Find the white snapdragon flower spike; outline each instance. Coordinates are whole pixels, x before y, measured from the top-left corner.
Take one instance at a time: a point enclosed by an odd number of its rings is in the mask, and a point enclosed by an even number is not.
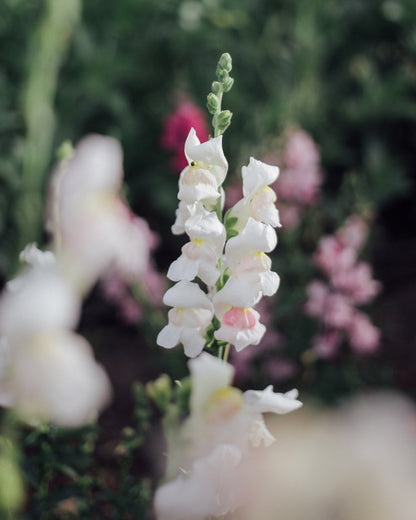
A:
[[[180,475],[172,481],[160,487],[155,494],[155,508],[157,520],[183,520],[198,519],[223,516],[233,511],[238,505],[240,501],[239,495],[241,491],[238,485],[238,472],[242,457],[240,450],[231,445],[218,445],[208,456],[195,460],[189,472],[185,475]]]
[[[209,286],[213,286],[221,273],[217,268],[217,263],[222,253],[224,247],[226,236],[226,232],[223,225],[219,220],[215,212],[210,212],[204,210],[188,219],[185,226],[186,231],[191,241],[182,247],[182,255],[170,265],[167,276],[173,281],[186,280],[191,281],[197,276]]]
[[[242,167],[243,189],[243,197],[230,211],[230,216],[238,219],[235,229],[241,229],[246,225],[247,221],[250,216],[256,220],[275,227],[280,226],[280,221],[278,211],[275,206],[276,198],[276,194],[269,185],[277,180],[279,173],[279,167],[266,164],[251,157],[249,165]]]
[[[206,294],[201,290],[197,284],[187,281],[180,281],[167,291],[164,296],[163,301],[166,305],[173,307],[168,313],[169,323],[159,333],[157,339],[157,344],[165,348],[171,349],[181,342],[184,346],[185,354],[190,357],[194,357],[201,353],[205,345],[205,335],[207,327],[211,324],[214,312],[212,303]]]

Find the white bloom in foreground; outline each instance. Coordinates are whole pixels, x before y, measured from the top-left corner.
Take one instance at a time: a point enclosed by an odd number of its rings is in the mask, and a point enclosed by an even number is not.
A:
[[[123,176],[121,147],[115,139],[97,135],[84,138],[78,145],[71,158],[62,162],[53,174],[49,202],[47,228],[53,235],[55,248],[58,254],[60,263],[66,267],[66,275],[84,292],[109,270],[116,268],[124,278],[139,278],[145,274],[149,260],[149,249],[147,245],[146,237],[138,218],[134,216],[126,204],[119,195]]]
[[[219,390],[230,386],[234,375],[234,368],[228,363],[220,362],[217,358],[204,351],[199,357],[188,362],[192,383],[192,391],[190,399],[190,409],[191,415],[198,414],[205,410],[208,403],[212,396]]]
[[[201,353],[205,345],[205,335],[207,327],[209,326],[213,317],[213,305],[205,293],[201,290],[197,284],[187,281],[180,281],[167,291],[164,296],[163,301],[166,305],[173,307],[168,313],[169,323],[159,333],[157,339],[157,344],[166,348],[173,348],[180,342],[184,345],[185,354],[190,357],[194,357]]]
[[[55,269],[46,267],[32,270],[20,276],[18,286],[12,291],[6,289],[0,299],[0,336],[7,345],[7,357],[1,375],[2,394],[6,396],[6,400],[2,399],[2,404],[12,405],[20,416],[29,421],[48,420],[63,426],[77,426],[84,423],[97,414],[108,401],[110,394],[110,387],[108,379],[103,370],[95,361],[90,348],[85,340],[71,331],[77,323],[80,309],[80,301],[71,288]]]
[[[298,407],[302,404],[294,398],[298,393],[294,390],[286,394],[275,394],[270,387],[261,392],[249,391],[244,394],[237,388],[230,386],[234,370],[229,364],[204,352],[198,357],[189,361],[191,381],[190,415],[177,438],[181,438],[180,446],[185,446],[187,451],[177,458],[180,462],[178,469],[184,473],[158,489],[155,496],[155,508],[158,520],[189,520],[223,516],[243,505],[247,493],[253,485],[253,476],[263,478],[256,471],[256,459],[261,452],[253,449],[262,446],[268,446],[276,440],[265,425],[262,413],[267,410],[282,414]]]
[[[258,312],[251,308],[246,308],[232,307],[223,314],[221,321],[221,325],[219,329],[215,331],[214,335],[216,339],[230,343],[234,345],[238,352],[249,345],[257,345],[261,340],[266,330],[265,326],[258,321],[260,317]]]
[[[11,367],[8,382],[11,394],[12,405],[23,418],[30,421],[47,420],[64,427],[75,427],[84,424],[95,417],[100,410],[108,403],[111,393],[109,380],[101,366],[96,363],[90,346],[82,337],[71,332],[51,330],[35,332],[13,347],[11,354]]]
[[[206,457],[196,460],[187,474],[179,476],[174,480],[160,487],[155,494],[155,512],[158,520],[194,520],[206,518],[211,516],[218,517],[233,511],[239,503],[241,490],[238,485],[238,471],[242,456],[239,449],[231,445],[219,445]]]
[[[186,280],[191,281],[197,276],[209,286],[213,286],[216,282],[221,272],[217,268],[217,263],[222,253],[226,237],[226,232],[224,226],[219,220],[215,212],[209,212],[203,209],[203,211],[189,218],[186,223],[185,228],[190,240],[190,241],[182,247],[182,255],[170,265],[167,276],[173,281]]]
[[[249,217],[274,227],[280,226],[279,214],[275,206],[276,198],[276,194],[269,185],[277,180],[279,173],[279,167],[266,164],[251,157],[249,165],[242,167],[243,187],[243,197],[230,211],[230,216],[238,219],[237,225],[233,226],[237,229],[242,229],[245,225]]]
[[[74,328],[78,321],[80,312],[80,302],[77,296],[67,282],[53,269],[33,270],[18,277],[19,283],[17,287],[12,290],[6,289],[0,297],[0,337],[5,338],[11,346],[21,338],[37,330],[49,330],[70,329]]]

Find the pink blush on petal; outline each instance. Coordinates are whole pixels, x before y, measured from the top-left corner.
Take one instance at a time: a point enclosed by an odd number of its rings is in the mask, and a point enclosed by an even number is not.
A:
[[[248,309],[246,309],[233,307],[224,315],[222,323],[227,326],[234,327],[240,329],[250,329],[254,328],[256,323],[256,319],[252,312]]]

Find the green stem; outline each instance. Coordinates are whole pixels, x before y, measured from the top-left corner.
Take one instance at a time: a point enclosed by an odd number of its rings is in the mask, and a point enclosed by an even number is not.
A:
[[[16,242],[17,249],[16,254],[29,242],[38,240],[40,235],[43,215],[43,200],[44,182],[46,178],[53,142],[55,119],[53,107],[57,84],[59,70],[70,41],[70,37],[79,18],[81,9],[81,0],[45,0],[45,14],[31,42],[29,52],[29,65],[27,82],[23,98],[23,115],[26,126],[26,137],[24,145],[20,191],[16,205],[15,217],[18,235]]]

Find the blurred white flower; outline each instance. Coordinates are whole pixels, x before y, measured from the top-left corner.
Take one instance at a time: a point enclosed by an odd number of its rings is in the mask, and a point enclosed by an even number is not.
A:
[[[84,423],[94,416],[108,402],[110,395],[110,384],[104,371],[95,361],[88,343],[82,338],[71,331],[77,323],[80,311],[80,301],[76,294],[61,276],[56,267],[35,268],[19,277],[19,284],[11,290],[6,288],[0,299],[0,336],[7,347],[7,357],[0,377],[3,397],[2,404],[13,406],[19,415],[28,421],[49,420],[63,426],[77,426]]]
[[[171,451],[177,448],[183,453],[169,455],[177,458],[184,474],[157,489],[155,500],[155,507],[158,520],[183,520],[205,518],[210,515],[216,517],[229,513],[244,502],[246,492],[252,485],[254,452],[259,453],[254,448],[271,445],[276,440],[264,423],[263,412],[286,413],[301,406],[296,390],[283,394],[274,393],[271,387],[263,391],[248,391],[244,393],[231,385],[234,370],[233,366],[204,352],[198,357],[188,362],[191,378],[190,416],[185,422],[180,433],[174,437],[179,442],[178,446],[170,446]]]
[[[13,406],[22,417],[30,421],[46,420],[65,427],[79,426],[95,418],[98,412],[108,403],[111,393],[109,381],[102,367],[96,363],[90,346],[84,338],[71,332],[59,330],[38,331],[29,335],[13,347],[11,353],[11,367],[9,381]]]
[[[134,215],[119,195],[123,176],[121,147],[115,139],[97,135],[93,135],[83,139],[76,148],[72,157],[62,162],[55,171],[52,178],[47,223],[47,228],[53,235],[55,248],[61,264],[65,265],[67,275],[84,292],[111,269],[116,268],[125,278],[139,278],[145,274],[149,261],[149,249],[141,219]]]
[[[160,487],[156,492],[154,501],[157,520],[195,520],[213,516],[219,517],[233,511],[240,502],[239,497],[241,491],[238,486],[238,471],[242,456],[239,449],[231,445],[218,445],[208,456],[195,460],[192,465],[191,469],[184,474],[180,474],[176,479]]]
[[[258,471],[263,471],[262,486],[252,487],[251,494],[247,493],[246,497],[251,506],[239,511],[239,520],[275,520],[280,517],[285,520],[324,519],[361,520],[413,520],[416,508],[416,496],[414,492],[416,481],[416,412],[414,404],[397,395],[382,393],[359,398],[338,410],[312,412],[310,407],[304,412],[290,417],[278,424],[278,441],[268,450]]]

